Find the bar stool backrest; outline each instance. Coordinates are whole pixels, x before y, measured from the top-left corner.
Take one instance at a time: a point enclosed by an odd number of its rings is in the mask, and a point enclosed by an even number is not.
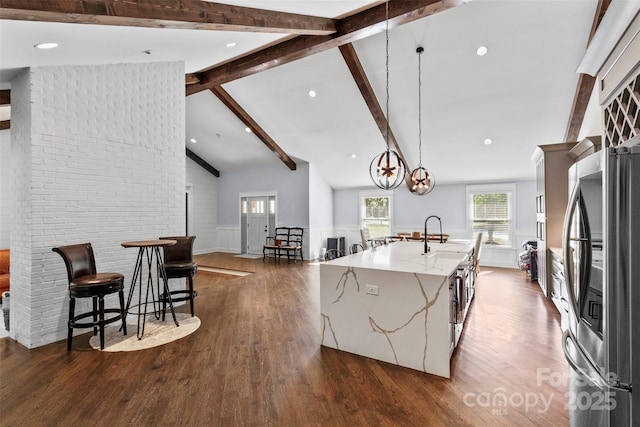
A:
[[[91,243],[70,245],[53,248],[54,251],[61,255],[66,265],[69,284],[76,278],[88,275],[96,274],[96,265]]]
[[[177,242],[175,245],[163,246],[164,254],[164,263],[187,262],[193,262],[193,244],[196,236],[175,236],[173,237],[161,237],[162,240],[176,240]]]

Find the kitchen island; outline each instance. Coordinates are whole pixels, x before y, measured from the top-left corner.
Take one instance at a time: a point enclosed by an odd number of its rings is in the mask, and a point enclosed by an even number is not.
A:
[[[320,266],[321,288],[321,345],[445,377],[450,377],[450,357],[460,335],[465,314],[473,295],[473,281],[472,265],[473,243],[464,241],[449,243],[430,243],[430,252],[425,255],[422,242],[397,242],[326,262]]]

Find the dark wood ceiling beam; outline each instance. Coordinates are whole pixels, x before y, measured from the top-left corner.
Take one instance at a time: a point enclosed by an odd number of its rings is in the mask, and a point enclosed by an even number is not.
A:
[[[369,109],[383,137],[384,141],[387,141],[387,130],[389,144],[398,154],[407,165],[406,160],[390,127],[385,113],[382,108],[376,96],[354,48],[352,44],[346,44],[338,47],[361,93],[363,98]]]
[[[185,75],[185,84],[188,85],[200,83],[198,78],[195,74],[189,73]]]
[[[565,134],[564,141],[568,142],[572,142],[577,140],[586,112],[589,100],[593,91],[596,79],[588,74],[580,74],[578,81],[570,115]]]
[[[281,161],[287,165],[292,170],[296,170],[297,165],[258,124],[231,96],[231,95],[218,85],[209,89],[213,94],[248,127],[265,145],[279,157]]]
[[[0,106],[9,106],[11,103],[10,94],[11,90],[0,90]],[[2,120],[4,121],[0,121],[0,130],[3,130],[10,129],[10,120]]]
[[[197,73],[200,83],[189,85],[185,91],[189,95],[244,77],[355,41],[384,31],[386,26],[386,16],[385,3],[340,20],[336,24],[337,32],[327,36],[299,36],[201,72]],[[464,0],[402,0],[404,1],[389,1],[389,27],[393,28],[462,4]]]
[[[594,88],[596,78],[586,74],[580,74],[565,134],[564,141],[569,142],[576,141],[579,136],[579,132],[584,120],[588,103]],[[612,0],[599,0],[596,10],[589,38],[590,43],[603,17]]]
[[[203,168],[209,172],[216,177],[220,177],[220,172],[215,168],[188,148],[186,148],[186,155],[195,162]]]
[[[1,0],[0,5],[0,15],[3,19],[125,26],[162,28],[194,29],[261,32],[291,34],[320,35],[330,34],[336,31],[334,19],[237,6],[198,0],[28,0]]]
[[[11,104],[10,95],[11,90],[0,90],[0,106],[10,105]]]

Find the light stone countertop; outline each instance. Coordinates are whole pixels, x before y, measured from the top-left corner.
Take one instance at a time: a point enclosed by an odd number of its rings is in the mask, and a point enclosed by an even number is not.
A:
[[[429,243],[430,251],[426,256],[424,253],[424,242],[397,242],[336,259],[323,263],[326,265],[373,269],[441,276],[450,276],[456,269],[468,256],[474,248],[473,243],[462,240],[451,243]]]

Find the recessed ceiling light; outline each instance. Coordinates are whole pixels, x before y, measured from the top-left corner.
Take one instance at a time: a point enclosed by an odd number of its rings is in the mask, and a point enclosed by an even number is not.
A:
[[[485,46],[479,46],[476,52],[478,56],[483,56],[487,54],[488,52],[488,48]]]
[[[354,154],[352,154],[349,156],[353,159],[357,158],[357,156],[354,152]]]
[[[491,145],[493,141],[491,141],[493,140],[488,138],[483,141],[485,145]]]
[[[191,138],[190,141],[190,142],[194,143],[198,143],[197,142],[195,138]]]
[[[312,89],[313,90],[309,90],[308,95],[313,98],[317,96],[317,95],[316,91]]]
[[[252,132],[251,128],[247,127],[246,126],[245,130],[247,133],[251,133]]]
[[[58,47],[58,43],[52,42],[48,42],[46,43],[41,43],[34,45],[35,48],[42,49],[52,49]]]
[[[238,44],[235,42],[230,42],[226,44],[226,47],[231,48],[229,47],[234,47]]]

